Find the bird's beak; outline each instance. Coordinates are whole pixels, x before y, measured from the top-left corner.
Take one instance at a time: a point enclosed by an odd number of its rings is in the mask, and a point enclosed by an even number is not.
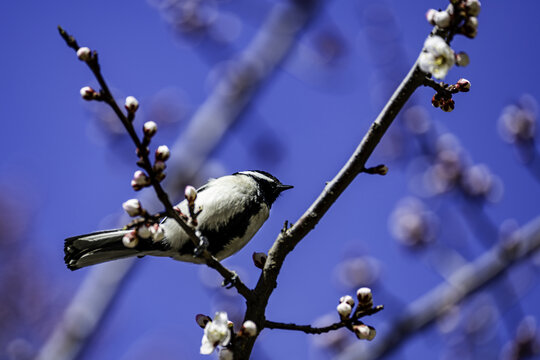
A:
[[[278,187],[278,188],[280,192],[293,188],[293,186],[291,185],[286,185],[280,184]]]

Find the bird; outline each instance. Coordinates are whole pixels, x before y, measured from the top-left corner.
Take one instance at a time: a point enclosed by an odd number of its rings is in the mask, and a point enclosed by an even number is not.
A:
[[[247,244],[268,218],[271,206],[283,191],[293,188],[293,186],[282,184],[276,177],[265,171],[257,170],[249,170],[235,173],[210,180],[198,189],[194,207],[201,210],[197,217],[196,233],[207,239],[206,248],[216,259],[222,260],[236,253]],[[135,256],[142,257],[146,255],[168,257],[180,261],[195,263],[203,263],[205,259],[194,255],[196,248],[192,240],[174,219],[165,217],[160,224],[164,231],[164,237],[159,241],[148,239],[140,239],[134,247],[126,247],[123,242],[124,236],[134,230],[118,229],[101,231],[67,238],[64,243],[65,262],[70,271],[113,260]],[[177,205],[183,214],[189,214],[187,199]]]

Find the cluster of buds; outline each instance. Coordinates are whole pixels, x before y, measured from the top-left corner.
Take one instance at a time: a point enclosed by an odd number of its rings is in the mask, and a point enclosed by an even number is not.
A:
[[[135,199],[130,199],[122,204],[123,208],[129,216],[134,217],[141,216],[141,221],[134,221],[134,228],[123,236],[122,241],[124,245],[129,248],[135,248],[139,243],[139,239],[150,239],[154,242],[158,242],[163,240],[165,236],[164,228],[159,223],[154,223],[146,210],[142,206],[139,200]]]
[[[351,319],[351,313],[352,315],[352,320],[357,322],[359,316],[362,312],[373,308],[372,290],[366,287],[358,288],[356,295],[357,295],[358,304],[354,312],[353,311],[355,304],[355,300],[349,295],[342,296],[339,301],[337,308],[336,308],[341,320],[344,321]],[[360,322],[358,323],[354,323],[350,329],[354,332],[359,339],[363,339],[371,341],[375,337],[376,333],[375,329]]]
[[[442,87],[442,91],[438,92],[433,96],[432,101],[432,105],[437,108],[441,108],[444,112],[449,112],[453,111],[455,107],[455,103],[451,95],[460,92],[469,92],[471,87],[471,83],[467,79],[461,78],[456,84],[449,85],[442,83],[438,84]]]
[[[426,18],[429,23],[441,29],[445,29],[455,25],[457,33],[462,34],[470,38],[474,38],[477,34],[478,22],[477,16],[479,15],[482,6],[478,0],[451,0],[449,5],[445,11],[438,11],[434,9],[429,9],[426,14]]]
[[[455,103],[451,96],[447,96],[441,93],[437,93],[433,96],[432,101],[432,105],[437,108],[441,108],[444,112],[449,112],[453,111],[455,107]]]

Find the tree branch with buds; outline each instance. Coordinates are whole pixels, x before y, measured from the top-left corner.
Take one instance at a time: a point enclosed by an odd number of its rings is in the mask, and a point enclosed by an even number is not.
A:
[[[136,171],[131,186],[137,191],[143,187],[151,185],[154,189],[159,200],[164,206],[166,214],[177,222],[180,227],[184,230],[196,247],[200,249],[198,253],[205,261],[207,265],[220,273],[224,278],[226,284],[232,284],[242,296],[248,299],[252,297],[252,292],[239,278],[237,274],[226,268],[205,249],[201,248],[204,243],[203,239],[197,235],[193,227],[181,217],[180,213],[172,204],[161,183],[165,176],[163,172],[165,167],[164,162],[169,158],[170,154],[168,147],[164,145],[159,146],[156,151],[154,165],[150,162],[148,146],[152,137],[158,129],[154,122],[147,122],[143,127],[143,140],[139,138],[133,126],[133,122],[139,103],[135,97],[127,96],[125,106],[128,115],[123,113],[113,96],[102,74],[97,52],[85,47],[80,47],[75,39],[59,26],[58,29],[60,34],[70,48],[76,51],[78,58],[86,63],[94,75],[102,90],[97,92],[89,87],[81,88],[81,96],[86,100],[93,100],[102,101],[109,105],[122,123],[136,147],[139,159],[137,163],[146,173]],[[130,204],[126,202],[124,207],[129,215],[137,216],[146,213],[137,200],[132,200]],[[123,242],[128,247],[135,247],[135,235],[133,231],[124,237]],[[150,215],[146,219],[150,219]]]

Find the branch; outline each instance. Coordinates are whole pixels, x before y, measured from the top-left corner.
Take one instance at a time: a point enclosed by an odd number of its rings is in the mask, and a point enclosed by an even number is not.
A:
[[[140,159],[138,163],[147,173],[158,198],[165,208],[165,211],[169,217],[174,219],[190,238],[194,244],[196,248],[200,246],[200,238],[196,235],[195,229],[185,222],[174,209],[168,195],[162,187],[159,179],[151,164],[147,147],[139,138],[133,126],[134,112],[128,112],[127,117],[122,111],[113,97],[105,80],[101,72],[98,56],[95,50],[86,63],[96,78],[101,87],[101,89],[98,100],[103,101],[111,107],[124,126],[137,148]],[[207,265],[216,270],[224,277],[226,284],[230,284],[236,288],[241,295],[248,299],[252,297],[252,292],[239,278],[237,274],[223,266],[210,252],[205,249],[199,254],[204,258]],[[70,35],[59,26],[58,27],[60,34],[68,46],[77,52],[80,48],[74,37]]]
[[[313,327],[310,325],[299,325],[292,323],[283,323],[266,320],[264,324],[264,328],[275,329],[289,330],[300,331],[309,334],[320,334],[328,332],[339,329],[345,327],[349,328],[353,325],[359,323],[358,319],[363,317],[372,315],[380,311],[384,308],[381,304],[377,306],[372,308],[361,312],[356,314],[358,315],[354,318],[350,318],[324,327]]]
[[[498,244],[472,262],[455,271],[445,282],[439,285],[411,304],[406,308],[403,315],[395,321],[385,334],[367,350],[362,350],[353,345],[338,359],[343,360],[361,359],[366,360],[377,359],[398,349],[407,338],[415,334],[432,323],[447,310],[472,294],[478,292],[498,279],[511,267],[517,263],[526,259],[540,249],[540,216],[518,230],[518,240],[509,244]]]

